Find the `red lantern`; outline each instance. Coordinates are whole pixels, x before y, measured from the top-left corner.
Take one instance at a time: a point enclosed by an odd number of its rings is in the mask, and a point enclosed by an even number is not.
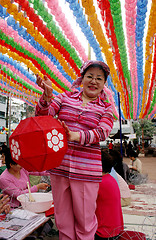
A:
[[[29,171],[37,171],[39,172],[57,167],[61,164],[63,157],[67,150],[67,142],[65,130],[59,122],[51,116],[39,116],[35,117],[31,117],[21,121],[10,137],[9,140],[10,147],[12,158],[13,160],[24,168]]]
[[[33,8],[31,8],[29,7],[27,11],[27,15],[29,18],[29,20],[33,22],[35,18],[35,14]]]
[[[20,4],[22,8],[22,10],[27,11],[27,10],[29,7],[29,2],[26,0],[24,0],[20,2]]]

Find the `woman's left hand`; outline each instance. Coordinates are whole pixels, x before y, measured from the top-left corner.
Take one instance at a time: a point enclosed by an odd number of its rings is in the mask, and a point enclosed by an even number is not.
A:
[[[80,140],[80,133],[78,132],[70,131],[68,127],[63,120],[62,123],[59,119],[59,121],[65,130],[65,131],[67,135],[68,140],[70,141],[74,141],[79,142]]]
[[[2,213],[4,211],[6,214],[9,213],[10,209],[10,205],[8,204],[6,203],[8,203],[10,199],[9,199],[8,195],[3,196],[3,194],[0,194],[0,199],[1,197],[0,202],[0,213]]]
[[[40,189],[45,190],[49,187],[50,187],[50,185],[46,183],[40,183],[36,185],[39,191]]]

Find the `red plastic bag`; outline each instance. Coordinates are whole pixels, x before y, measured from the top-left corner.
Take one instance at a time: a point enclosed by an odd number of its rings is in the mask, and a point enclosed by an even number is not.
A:
[[[15,130],[12,134],[9,139],[10,149],[13,160],[24,168],[29,171],[37,171],[39,172],[57,167],[61,164],[63,157],[67,150],[67,140],[65,131],[61,124],[55,119],[51,116],[38,116],[36,117],[31,117],[21,121]]]

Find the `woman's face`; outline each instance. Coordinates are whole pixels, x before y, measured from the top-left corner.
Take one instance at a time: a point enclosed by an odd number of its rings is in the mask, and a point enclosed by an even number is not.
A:
[[[22,168],[19,164],[15,164],[14,166],[14,164],[10,164],[11,168],[16,172],[19,172]]]
[[[83,92],[84,96],[85,96],[92,99],[98,97],[98,96],[104,87],[105,82],[105,78],[103,70],[97,67],[90,67],[86,72],[82,80],[83,88]]]
[[[130,155],[130,159],[133,161],[135,161],[135,157],[131,157]]]
[[[3,152],[1,157],[2,161],[2,164],[5,164],[5,154]]]

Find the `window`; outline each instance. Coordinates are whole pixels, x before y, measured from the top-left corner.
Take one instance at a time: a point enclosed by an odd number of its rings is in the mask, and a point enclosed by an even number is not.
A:
[[[122,120],[122,124],[125,125],[127,124],[127,120]]]
[[[0,118],[5,118],[5,112],[0,111]]]
[[[1,103],[5,104],[6,102],[6,97],[5,97],[1,95],[0,96],[0,103]]]

